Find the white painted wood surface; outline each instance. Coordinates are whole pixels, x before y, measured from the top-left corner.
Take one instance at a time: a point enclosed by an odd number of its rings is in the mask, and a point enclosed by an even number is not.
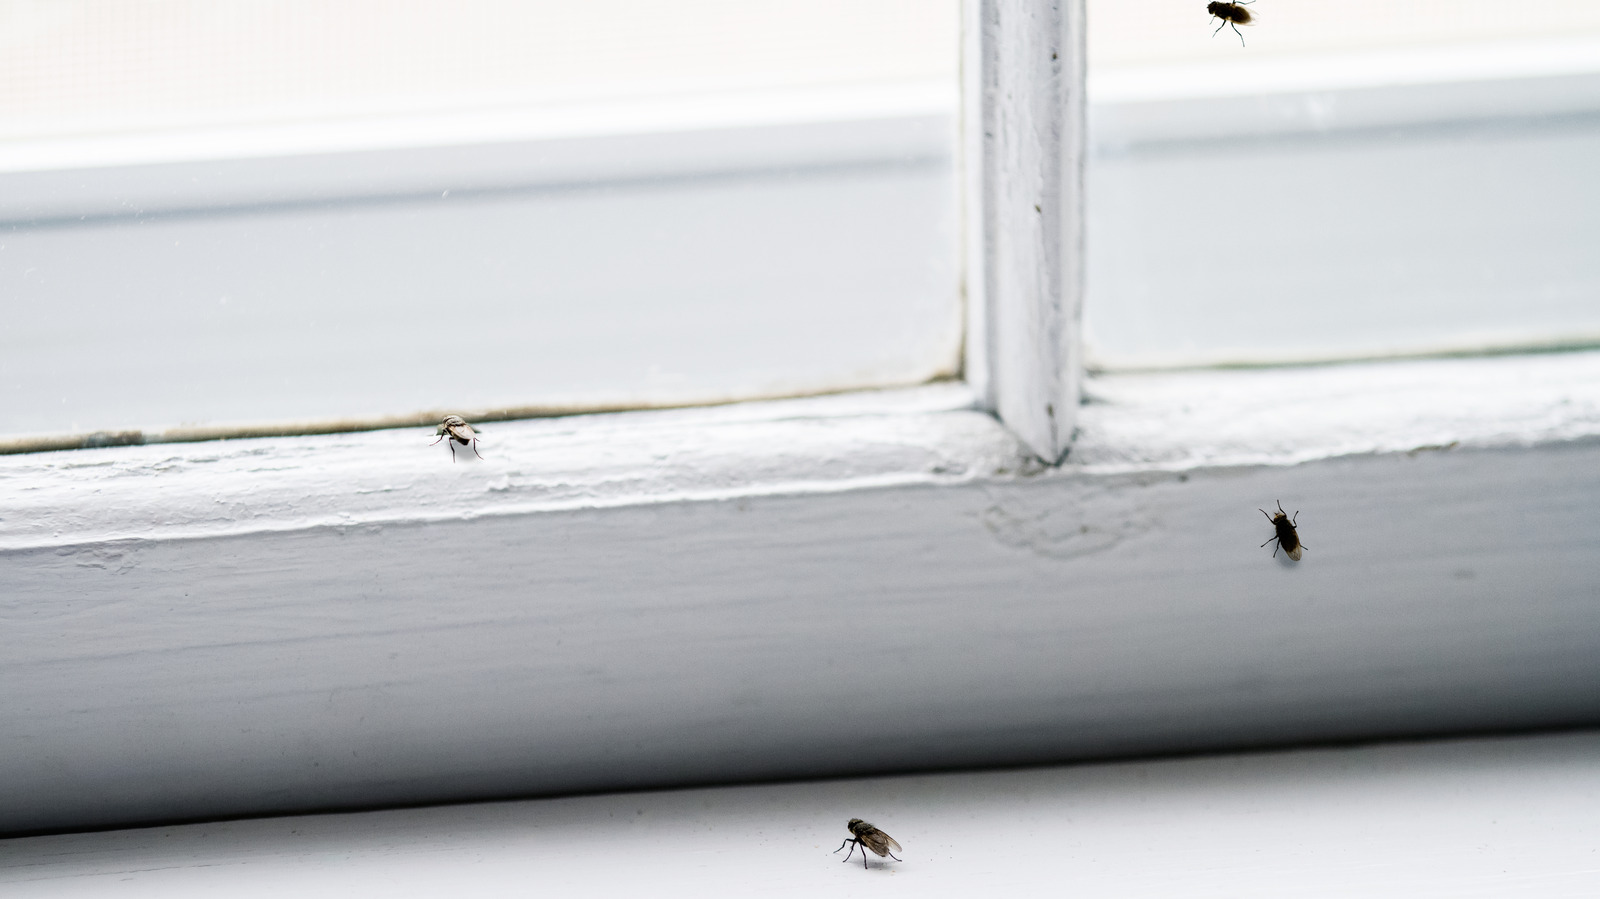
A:
[[[38,454],[0,459],[0,710],[1,830],[28,830],[230,814],[1099,757],[1118,754],[1600,721],[1600,557],[1589,521],[1600,486],[1600,357],[1577,354],[1448,363],[1100,379],[1092,384],[1075,461],[1047,470],[955,387],[893,396],[511,424],[486,431],[483,462],[455,463],[421,431]],[[1258,509],[1279,499],[1300,517],[1307,557],[1298,566],[1270,558]],[[1149,436],[1170,421],[1177,444]]]
[[[1034,453],[1048,462],[1059,461],[1072,441],[1080,373],[1077,332],[1083,281],[1084,24],[1082,0],[975,0],[967,5],[964,42],[966,190],[968,277],[974,316],[982,316],[969,335],[969,368],[982,368],[976,379],[985,401]]]
[[[953,483],[1019,467],[1026,456],[991,416],[973,409],[971,393],[960,383],[919,388],[688,410],[581,416],[493,424],[479,428],[481,459],[451,456],[429,427],[298,438],[222,441],[10,456],[0,460],[0,489],[6,511],[0,518],[0,550],[231,536],[274,531],[459,521],[491,516],[748,498],[752,495],[827,492],[913,483]]]
[[[1592,733],[1334,749],[1075,767],[644,793],[222,823],[0,841],[0,889],[11,898],[257,896],[355,897],[580,895],[585,896],[937,896],[1306,897],[1591,897],[1599,891],[1600,736]],[[900,863],[873,858],[870,870],[832,854],[851,815],[874,821],[903,844]]]
[[[882,165],[887,161],[949,161],[955,91],[944,83],[916,83],[891,89],[858,88],[798,93],[765,92],[734,98],[641,102],[412,118],[344,125],[332,135],[265,128],[243,134],[185,135],[177,150],[210,149],[211,155],[114,163],[46,166],[44,159],[7,159],[16,148],[0,148],[0,226],[22,228],[175,213],[195,215],[341,203],[437,197],[447,191],[459,195],[661,180],[691,179],[814,168]],[[94,145],[115,160],[116,139]]]
[[[1275,369],[1132,374],[1098,377],[1088,381],[1081,448],[1073,461],[1086,470],[1104,473],[1261,465],[1287,466],[1339,456],[1406,454],[1470,447],[1530,447],[1587,440],[1600,432],[1600,352],[1481,358],[1397,361],[1351,365]]]

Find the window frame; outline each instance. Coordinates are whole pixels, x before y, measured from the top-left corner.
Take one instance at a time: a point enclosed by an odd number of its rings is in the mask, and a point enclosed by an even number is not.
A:
[[[431,123],[440,127],[421,145],[277,156],[0,173],[0,229],[25,228],[27,241],[10,241],[14,279],[27,288],[30,252],[44,252],[42,289],[31,306],[43,339],[18,347],[5,370],[33,400],[16,402],[0,440],[0,453],[422,426],[450,412],[480,422],[625,409],[682,407],[921,383],[958,376],[963,322],[953,257],[925,266],[926,252],[955,245],[954,82],[844,96],[838,91],[782,100],[743,122],[754,100],[708,111],[679,108],[653,119],[634,109],[595,117],[620,133],[567,134],[553,126],[524,140],[488,127],[483,135],[445,118],[379,124],[409,140]],[[507,220],[547,228],[546,207],[572,209],[583,238],[567,267],[497,245]],[[560,344],[517,339],[532,313],[519,287],[574,331],[615,335],[564,357]],[[824,354],[831,317],[857,311],[845,273],[863,290],[888,285],[877,306],[868,294],[855,343]],[[440,351],[428,336],[448,324],[470,344],[470,378],[415,363]],[[370,261],[405,249],[427,261],[406,271],[431,287],[413,295],[377,277]],[[679,248],[650,234],[678,223],[679,201],[702,211],[708,238]],[[218,378],[193,380],[169,402],[143,403],[159,394],[160,359],[192,371],[222,366]],[[631,240],[643,241],[637,279],[585,279],[588,264],[606,264]],[[645,331],[650,296],[675,290],[707,301]],[[745,307],[730,320],[724,305],[764,286],[783,299],[764,320]],[[726,245],[765,226],[784,236],[765,257]],[[750,341],[719,343],[707,333],[730,321],[748,321]],[[106,372],[137,356],[128,376],[98,399],[90,392]],[[491,297],[450,313],[439,291]],[[816,221],[773,200],[786,196],[823,208]],[[47,376],[47,360],[76,354],[89,362]],[[868,247],[872,218],[902,239]],[[642,204],[632,232],[605,217]],[[819,273],[817,284],[798,274],[776,281],[763,265]],[[86,321],[81,330],[64,314],[42,298],[56,298]],[[769,198],[744,215],[738,201],[745,191]],[[72,280],[83,271],[119,271],[121,278]],[[619,310],[635,323],[634,333],[609,327]],[[71,266],[74,258],[115,260],[117,265]],[[275,289],[291,291],[276,312],[267,302]],[[349,333],[380,334],[387,321],[387,337],[351,342]],[[836,116],[819,116],[830,98],[843,103]],[[318,308],[341,295],[354,298],[334,311]],[[796,318],[790,298],[817,308]],[[48,350],[71,334],[72,354]],[[631,340],[644,344],[643,356],[622,348]],[[862,224],[853,241],[843,237],[852,221]],[[312,376],[346,386],[317,389]],[[826,287],[835,306],[816,305]],[[174,238],[169,257],[158,233]],[[937,213],[918,217],[922,199]],[[586,294],[585,280],[607,286]]]
[[[1054,761],[1107,756],[1597,722],[1600,569],[1584,523],[1600,481],[1600,356],[1584,354],[1096,378],[1080,396],[1075,321],[1081,280],[1082,2],[978,0],[968,5],[966,138],[969,334],[966,382],[805,400],[506,423],[493,428],[494,462],[450,464],[428,434],[405,430],[0,457],[0,587],[9,734],[0,735],[0,772],[21,789],[0,815],[0,832],[18,833],[225,816],[707,783]],[[1308,556],[1297,566],[1268,555],[1255,508],[1271,499],[1303,512]]]

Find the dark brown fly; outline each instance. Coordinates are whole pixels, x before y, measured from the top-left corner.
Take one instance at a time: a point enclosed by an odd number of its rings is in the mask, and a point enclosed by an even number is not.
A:
[[[851,818],[846,825],[852,836],[844,840],[839,848],[835,850],[835,854],[849,844],[851,848],[844,861],[848,862],[858,845],[862,847],[863,867],[867,867],[866,851],[870,850],[880,857],[886,856],[901,861],[890,850],[903,850],[899,843],[875,826],[857,818]]]
[[[1224,27],[1232,26],[1241,39],[1241,45],[1244,46],[1244,39],[1242,33],[1238,31],[1237,25],[1250,25],[1254,23],[1254,16],[1244,7],[1250,4],[1251,0],[1243,0],[1243,2],[1212,2],[1208,3],[1207,9],[1211,16],[1223,20],[1213,34],[1214,38]]]
[[[1296,561],[1301,559],[1304,546],[1299,540],[1296,523],[1298,510],[1293,519],[1283,511],[1279,501],[1277,514],[1274,515],[1261,510],[1269,519],[1275,529],[1275,535],[1260,546],[1264,547],[1270,543],[1277,542],[1279,546],[1274,549],[1273,557],[1275,558],[1280,546],[1289,558]]]
[[[439,436],[430,446],[448,438],[447,444],[450,448],[453,462],[455,461],[455,448],[457,444],[471,447],[475,455],[482,459],[476,448],[477,439],[474,429],[463,419],[456,415],[447,415],[437,428],[436,432]]]

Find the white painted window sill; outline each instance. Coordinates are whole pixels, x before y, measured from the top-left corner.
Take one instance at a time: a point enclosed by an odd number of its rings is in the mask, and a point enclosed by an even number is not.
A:
[[[1589,523],[1600,488],[1600,353],[1092,378],[1069,463],[1045,470],[958,385],[716,409],[520,422],[487,428],[483,462],[455,462],[419,430],[124,448],[0,457],[0,720],[0,782],[11,784],[0,833],[329,808],[1018,763],[1342,739],[1600,722],[1600,562]],[[1307,558],[1296,566],[1257,546],[1271,533],[1257,510],[1278,500],[1299,513]]]
[[[1575,441],[1600,435],[1600,352],[1264,369],[1105,375],[1087,380],[1079,434],[1066,464],[1052,472],[1035,464],[994,418],[976,409],[963,383],[685,410],[594,415],[500,423],[483,427],[482,462],[463,452],[455,465],[430,431],[392,430],[307,437],[202,442],[0,457],[0,483],[9,512],[0,519],[0,550],[118,541],[212,537],[335,526],[394,525],[494,516],[969,481],[1046,474],[1049,478],[1258,465],[1291,465],[1361,454],[1408,453],[1421,449],[1499,449]]]
[[[912,389],[668,411],[589,415],[481,425],[480,460],[464,449],[452,456],[431,429],[399,429],[306,437],[217,441],[0,457],[0,486],[15,498],[0,526],[0,549],[71,545],[96,541],[185,539],[356,526],[399,526],[479,518],[964,480],[1020,465],[1017,446],[991,416],[972,410],[971,393],[959,382]]]
[[[65,899],[78,896],[384,896],[515,896],[558,893],[587,896],[916,896],[1327,897],[1593,896],[1600,891],[1600,733],[1374,746],[1069,767],[642,793],[217,823],[0,841],[0,882],[11,899]],[[901,863],[872,858],[870,870],[832,853],[854,815],[874,822],[904,844]]]

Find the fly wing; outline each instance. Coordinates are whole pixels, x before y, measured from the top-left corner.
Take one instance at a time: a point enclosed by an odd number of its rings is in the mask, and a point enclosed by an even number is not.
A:
[[[1301,546],[1298,545],[1287,551],[1287,555],[1293,560],[1297,561],[1301,560],[1303,550]]]
[[[874,829],[868,832],[861,834],[859,838],[862,844],[881,857],[886,856],[892,847],[897,850],[901,848],[897,842],[881,830]]]
[[[476,437],[473,427],[463,421],[446,426],[447,430],[456,441],[462,444],[468,443]]]

